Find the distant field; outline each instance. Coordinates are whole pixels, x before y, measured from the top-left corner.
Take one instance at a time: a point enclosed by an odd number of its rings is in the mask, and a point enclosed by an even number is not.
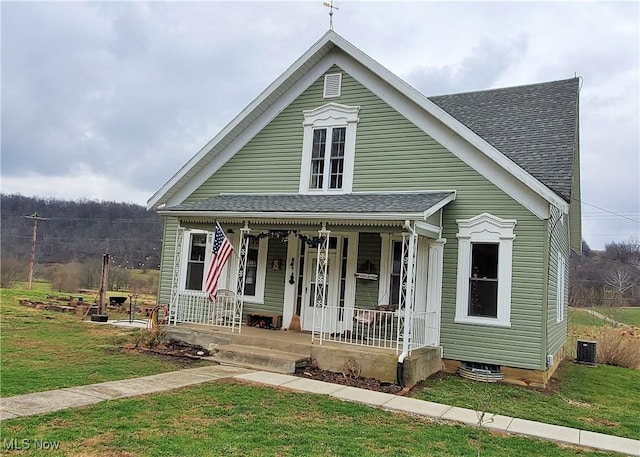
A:
[[[618,308],[604,307],[602,308],[594,308],[597,312],[607,316],[619,322],[626,324],[635,326],[640,327],[640,307],[628,308],[630,307],[622,308]]]
[[[0,385],[0,393],[2,397],[47,390],[148,375],[184,368],[185,360],[171,359],[121,350],[122,346],[145,336],[143,330],[129,330],[109,325],[102,325],[84,321],[78,315],[41,310],[19,304],[19,298],[45,300],[49,292],[48,287],[39,284],[33,290],[13,289],[0,289],[0,298],[2,305],[0,312],[0,364],[2,368],[2,381]]]
[[[600,327],[604,326],[604,322],[602,319],[592,315],[588,313],[586,309],[578,309],[569,307],[569,323],[572,325],[588,327]]]
[[[596,307],[592,308],[569,308],[569,319],[572,324],[583,326],[592,326],[601,327],[605,325],[603,320],[590,314],[587,310],[592,310],[624,324],[640,327],[640,307],[629,308]]]

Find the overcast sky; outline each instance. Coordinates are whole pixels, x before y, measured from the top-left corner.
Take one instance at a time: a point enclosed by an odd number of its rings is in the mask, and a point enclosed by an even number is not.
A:
[[[291,2],[88,2],[2,2],[2,111],[1,192],[32,196],[133,202],[143,205],[180,167],[318,39],[328,29],[328,11],[319,0]],[[391,3],[335,1],[334,30],[427,96],[526,84],[582,76],[580,104],[583,235],[592,248],[601,249],[607,241],[625,241],[640,234],[639,6],[637,2],[395,2]],[[591,205],[625,216],[611,215]]]

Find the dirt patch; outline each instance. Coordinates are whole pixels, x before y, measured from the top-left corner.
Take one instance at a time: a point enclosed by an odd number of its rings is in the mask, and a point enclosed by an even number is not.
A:
[[[120,348],[120,351],[131,353],[145,353],[154,356],[164,358],[169,358],[175,361],[177,360],[179,364],[184,367],[189,367],[198,363],[202,358],[210,355],[210,351],[200,346],[193,345],[172,339],[164,343],[157,345],[152,348],[133,345],[127,345]]]
[[[348,386],[386,393],[399,394],[403,389],[401,386],[389,383],[383,383],[376,379],[350,376],[340,373],[323,370],[314,365],[312,365],[296,372],[296,376]]]

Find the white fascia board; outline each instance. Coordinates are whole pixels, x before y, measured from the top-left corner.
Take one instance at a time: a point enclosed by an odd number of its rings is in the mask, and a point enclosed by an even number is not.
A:
[[[442,231],[441,227],[435,226],[431,224],[424,222],[420,221],[416,221],[415,228],[416,232],[420,235],[426,236],[435,239],[439,239]]]
[[[309,60],[317,53],[321,51],[324,46],[328,45],[332,37],[336,36],[335,32],[329,31],[324,35],[310,48],[301,56],[281,75],[273,82],[257,97],[246,107],[212,139],[206,144],[182,167],[147,201],[147,209],[151,209],[162,203],[166,203],[170,205],[180,203],[179,198],[174,198],[170,197],[170,202],[161,200],[176,186],[179,185],[180,180],[190,171],[200,163],[208,155],[210,151],[228,135],[252,112],[260,107],[277,89]],[[313,69],[318,69],[316,64]],[[188,184],[193,182],[193,177]]]
[[[180,204],[217,171],[243,147],[313,83],[334,64],[330,55],[325,57],[299,80],[244,130],[212,160],[167,200],[167,206],[174,206]]]
[[[454,191],[445,191],[447,192],[451,192],[453,193],[431,207],[423,213],[423,219],[425,220],[427,219],[448,204],[456,199],[457,191],[453,190]]]
[[[336,64],[396,110],[466,163],[495,184],[513,198],[542,219],[549,218],[549,202],[566,212],[569,206],[564,200],[480,137],[417,91],[367,56],[360,52],[367,61],[359,61],[355,56],[344,53],[336,55]]]
[[[415,221],[422,220],[424,213],[350,213],[308,212],[254,212],[220,211],[190,211],[168,210],[157,210],[158,214],[165,216],[225,218],[234,219],[271,219],[294,220],[304,219],[325,221],[344,220],[362,220],[385,221],[398,221],[411,220]]]

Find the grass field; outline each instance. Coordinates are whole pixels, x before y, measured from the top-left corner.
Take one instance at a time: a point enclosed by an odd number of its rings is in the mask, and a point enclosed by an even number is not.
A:
[[[484,456],[557,456],[594,456],[613,455],[576,449],[528,438],[498,434],[467,427],[441,424],[311,394],[299,394],[273,389],[221,381],[163,394],[109,402],[35,417],[9,420],[3,423],[2,439],[29,437],[60,444],[60,450],[47,452],[46,456],[97,456],[110,457],[151,456],[354,456],[476,456],[479,448]]]
[[[625,307],[627,308],[619,308],[603,307],[601,308],[595,308],[595,311],[599,313],[607,316],[619,322],[626,324],[635,326],[640,327],[640,308],[635,307],[633,308]]]
[[[1,289],[0,294],[1,307],[0,316],[0,361],[2,368],[0,382],[0,396],[7,396],[153,374],[182,368],[184,361],[124,352],[119,349],[124,343],[136,337],[142,330],[130,330],[82,321],[80,316],[36,309],[18,304],[18,298],[44,299],[50,291],[45,287],[36,287],[31,291],[16,289]]]
[[[589,309],[624,324],[640,327],[640,308],[635,308],[595,307]],[[588,313],[586,308],[582,309],[569,308],[569,318],[571,323],[584,326],[594,326],[601,327],[605,325],[603,320]]]
[[[605,324],[602,319],[592,315],[587,312],[586,309],[578,309],[569,307],[569,321],[570,325],[573,325],[587,327],[603,327]]]
[[[476,455],[479,447],[484,455],[517,456],[578,456],[601,455],[526,438],[502,435],[466,427],[440,424],[313,395],[304,395],[228,382],[215,383],[132,399],[125,399],[33,417],[3,421],[0,441],[27,438],[60,443],[60,449],[47,451],[47,455],[99,456],[104,457],[148,455],[384,455]],[[1,310],[0,334],[2,374],[0,394],[4,396],[145,375],[178,369],[182,364],[174,360],[121,352],[120,346],[135,336],[131,331],[83,322],[77,316],[35,309],[17,304],[20,297],[44,299],[49,292],[46,287],[37,287],[32,291],[5,289],[0,292]],[[595,368],[565,364],[559,371],[561,377],[554,391],[540,391],[504,385],[482,384],[446,376],[431,379],[412,393],[418,398],[475,409],[479,399],[491,397],[487,411],[638,439],[640,435],[639,400],[640,371],[604,366]]]
[[[478,400],[491,399],[487,410],[493,413],[588,430],[636,439],[640,439],[640,396],[637,389],[640,384],[640,370],[636,370],[602,365],[595,367],[574,364],[567,362],[561,365],[557,372],[557,379],[552,386],[552,390],[538,390],[501,384],[485,384],[467,380],[454,376],[443,375],[431,378],[420,385],[413,395],[420,399],[462,407],[477,409]]]

